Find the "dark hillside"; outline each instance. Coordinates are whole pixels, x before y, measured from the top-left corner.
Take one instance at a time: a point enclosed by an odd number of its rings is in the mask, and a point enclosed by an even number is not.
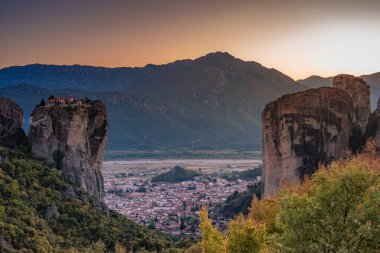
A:
[[[261,114],[265,104],[285,94],[302,90],[306,88],[275,69],[269,69],[255,62],[247,62],[236,58],[226,53],[217,52],[192,60],[183,60],[163,65],[148,65],[142,68],[107,68],[73,65],[75,66],[31,65],[5,68],[0,70],[0,92],[0,96],[10,97],[23,106],[26,112],[44,96],[48,96],[52,93],[62,96],[66,94],[76,97],[86,96],[105,101],[109,114],[111,127],[108,150],[148,150],[161,149],[174,150],[179,148],[197,150],[261,150]],[[32,85],[17,85],[20,83],[28,83]]]
[[[160,253],[165,248],[171,247],[172,241],[156,231],[150,231],[128,220],[121,215],[107,209],[94,198],[90,196],[77,186],[71,183],[63,177],[61,171],[47,166],[20,151],[7,149],[0,147],[0,246],[0,253],[4,250],[15,250],[25,252],[65,252],[69,250],[77,250],[69,252],[83,252],[101,241],[105,246],[107,252],[113,252],[116,243],[126,248],[135,250],[144,248],[150,251],[158,250]]]

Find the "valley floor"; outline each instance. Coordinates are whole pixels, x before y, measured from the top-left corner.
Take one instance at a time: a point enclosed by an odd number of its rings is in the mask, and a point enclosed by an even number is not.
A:
[[[247,186],[251,185],[255,182],[246,180],[228,181],[220,177],[221,174],[237,171],[243,171],[254,168],[261,164],[261,160],[203,159],[194,159],[190,160],[182,159],[154,160],[144,160],[120,161],[108,161],[103,163],[103,172],[106,192],[105,201],[108,207],[141,224],[157,228],[174,236],[188,235],[193,236],[198,236],[199,209],[203,206],[213,206],[226,200],[228,196],[236,191],[241,192],[247,190]],[[196,177],[192,180],[178,183],[153,183],[149,180],[154,176],[166,172],[176,165],[202,173],[200,177]],[[213,222],[221,226],[225,225],[226,221],[222,216]]]

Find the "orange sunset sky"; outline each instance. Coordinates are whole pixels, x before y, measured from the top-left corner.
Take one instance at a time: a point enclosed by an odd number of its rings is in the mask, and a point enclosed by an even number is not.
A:
[[[56,64],[77,64],[114,67],[121,66],[143,66],[149,63],[160,64],[187,58],[193,59],[210,52],[225,51],[241,59],[256,61],[268,67],[275,68],[295,79],[304,78],[314,74],[327,76],[339,73],[368,74],[380,71],[380,1],[372,0],[332,0],[328,1],[296,0],[276,0],[254,1],[226,0],[151,0],[147,1],[107,0],[26,0],[0,0],[0,68],[9,66],[35,63]]]

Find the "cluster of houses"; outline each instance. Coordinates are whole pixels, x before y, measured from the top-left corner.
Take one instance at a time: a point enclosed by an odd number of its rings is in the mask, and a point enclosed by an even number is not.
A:
[[[40,106],[46,106],[50,107],[51,106],[58,106],[58,105],[62,106],[74,104],[82,104],[82,101],[79,100],[79,101],[74,100],[73,96],[63,97],[55,97],[52,95],[50,95],[46,103],[44,99],[41,100]]]
[[[190,181],[171,184],[167,183],[153,183],[149,180],[137,177],[133,177],[119,178],[115,177],[111,178],[105,177],[105,189],[106,191],[105,202],[109,208],[114,210],[139,223],[147,225],[154,223],[155,227],[176,237],[182,235],[199,236],[198,221],[199,223],[199,211],[202,206],[212,206],[226,200],[228,196],[232,194],[236,191],[245,191],[252,181],[239,180],[235,182],[230,182],[219,177],[207,176],[199,176]],[[217,226],[221,226],[225,225],[225,218],[215,221]]]

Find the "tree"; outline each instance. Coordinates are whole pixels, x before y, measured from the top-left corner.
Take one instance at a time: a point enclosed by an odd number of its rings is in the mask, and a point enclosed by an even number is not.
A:
[[[184,219],[181,219],[180,226],[180,230],[184,230],[186,227],[185,222],[184,224]]]
[[[281,231],[281,229],[277,226],[276,221],[276,217],[278,209],[278,205],[277,200],[276,198],[272,199],[270,199],[258,200],[255,195],[254,195],[248,215],[248,219],[262,224],[265,224],[267,232],[270,233],[277,233]]]
[[[46,103],[43,97],[42,99],[41,97],[40,106],[46,106]]]
[[[211,222],[209,218],[208,217],[208,211],[206,208],[202,208],[200,212],[200,217],[201,221],[200,225],[202,236],[202,253],[221,253],[225,252],[225,244],[223,235],[216,229],[213,227]]]
[[[151,229],[156,229],[156,225],[155,224],[154,219],[150,219],[148,223],[148,228]]]
[[[333,163],[330,168],[322,168],[312,178],[312,185],[308,187],[301,187],[299,191],[289,188],[280,193],[278,203],[279,207],[277,218],[283,230],[279,238],[278,244],[282,252],[376,252],[380,247],[380,208],[380,167],[375,151],[370,142],[365,148],[365,153],[357,155],[350,155],[348,159]]]
[[[266,237],[265,227],[251,219],[246,219],[240,214],[239,216],[228,224],[227,243],[227,253],[257,253],[261,251],[265,245],[265,235]]]
[[[101,241],[99,241],[97,242],[91,246],[91,247],[84,250],[85,253],[104,253],[105,249],[105,244]]]
[[[201,253],[202,251],[202,246],[200,242],[196,243],[190,247],[191,248],[186,249],[185,253]]]
[[[117,242],[115,245],[115,253],[126,253],[126,249],[119,244]]]

